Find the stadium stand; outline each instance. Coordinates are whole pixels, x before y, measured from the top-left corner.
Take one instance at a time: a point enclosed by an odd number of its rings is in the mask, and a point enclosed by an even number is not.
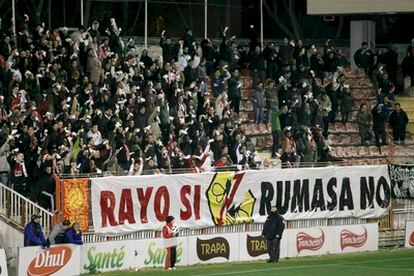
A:
[[[66,28],[56,29],[50,32],[26,18],[22,24],[15,45],[7,32],[2,33],[1,50],[1,117],[2,157],[1,181],[46,208],[51,209],[49,196],[54,194],[52,174],[75,176],[90,174],[136,174],[199,172],[224,167],[258,169],[270,160],[271,166],[324,166],[331,163],[348,164],[372,164],[385,163],[411,156],[414,144],[409,132],[401,145],[393,142],[391,129],[386,122],[393,111],[394,93],[395,88],[386,75],[386,65],[372,64],[373,71],[367,75],[363,69],[351,70],[340,49],[328,40],[321,48],[286,39],[278,48],[273,42],[261,49],[257,32],[251,26],[253,35],[248,45],[238,45],[225,28],[220,45],[214,45],[208,38],[198,42],[189,29],[176,43],[162,33],[159,46],[152,46],[147,50],[135,44],[134,40],[121,38],[115,20],[111,20],[107,33],[101,32],[98,23],[87,29],[83,26],[71,34]],[[372,122],[368,123],[365,136],[368,144],[362,146],[357,118],[361,103],[366,103],[369,115],[378,103],[382,105],[378,125],[386,125],[386,141],[379,141],[384,132],[372,130]]]

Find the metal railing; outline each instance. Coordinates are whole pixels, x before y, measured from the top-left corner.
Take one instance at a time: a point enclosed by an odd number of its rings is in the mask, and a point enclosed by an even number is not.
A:
[[[25,225],[30,222],[32,215],[36,214],[41,216],[40,223],[45,233],[49,233],[52,225],[54,221],[54,214],[43,208],[5,185],[0,183],[0,216],[8,223],[13,225],[20,230],[24,229]]]
[[[247,170],[262,170],[280,168],[284,169],[295,168],[307,168],[324,167],[337,166],[342,167],[362,165],[378,165],[393,164],[393,160],[384,158],[375,157],[374,159],[364,158],[366,159],[346,160],[346,159],[338,161],[320,162],[306,162],[284,163],[276,163],[271,160],[268,167],[252,168],[251,167]],[[203,171],[192,168],[175,168],[168,171],[143,170],[141,175],[155,175],[192,174],[207,172],[232,171],[242,171],[247,169],[246,165],[232,165],[234,166],[222,167],[212,167],[210,171]],[[72,174],[62,173],[57,175],[60,179],[83,178],[92,178],[110,176],[124,176],[131,175],[126,171],[117,170],[119,171],[104,171],[101,173],[82,173]]]

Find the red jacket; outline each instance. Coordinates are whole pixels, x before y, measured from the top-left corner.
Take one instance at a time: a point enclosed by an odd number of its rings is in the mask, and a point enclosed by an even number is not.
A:
[[[171,223],[167,223],[167,224],[163,226],[162,232],[163,238],[167,239],[172,238],[174,237],[174,233],[172,232],[173,224]]]

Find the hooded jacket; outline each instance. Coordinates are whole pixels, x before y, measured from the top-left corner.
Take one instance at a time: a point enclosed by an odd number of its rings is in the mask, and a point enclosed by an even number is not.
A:
[[[46,240],[41,228],[40,224],[38,224],[33,220],[27,224],[24,230],[24,246],[35,246],[42,245],[46,244]]]

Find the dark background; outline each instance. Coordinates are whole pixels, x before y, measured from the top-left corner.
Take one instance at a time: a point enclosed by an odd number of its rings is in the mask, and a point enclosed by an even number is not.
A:
[[[369,19],[376,22],[377,44],[400,43],[406,43],[414,37],[414,29],[411,28],[414,14],[346,16],[335,16],[333,21],[327,23],[323,16],[310,16],[306,14],[306,0],[264,0],[264,38],[270,39],[288,37],[292,39],[349,39],[350,19]],[[176,37],[182,35],[186,28],[191,28],[195,36],[199,38],[204,37],[204,0],[149,0],[148,9],[148,36],[156,37],[165,27],[168,36]],[[248,29],[251,24],[255,25],[259,31],[260,25],[260,15],[259,0],[209,0],[208,15],[208,36],[212,38],[218,37],[225,26],[230,26],[229,33],[241,37],[248,37]],[[122,35],[144,36],[144,4],[143,0],[126,1],[122,0],[112,0],[106,2],[91,0],[84,0],[85,22],[89,24],[96,19],[101,23],[101,33],[105,30],[111,17],[116,18],[118,26],[122,28]],[[64,26],[77,28],[80,24],[80,0],[16,0],[16,12],[17,30],[25,12],[29,15],[32,22],[40,23],[44,22],[46,26],[59,27]],[[0,0],[0,14],[3,29],[10,27],[11,23],[11,0]]]

